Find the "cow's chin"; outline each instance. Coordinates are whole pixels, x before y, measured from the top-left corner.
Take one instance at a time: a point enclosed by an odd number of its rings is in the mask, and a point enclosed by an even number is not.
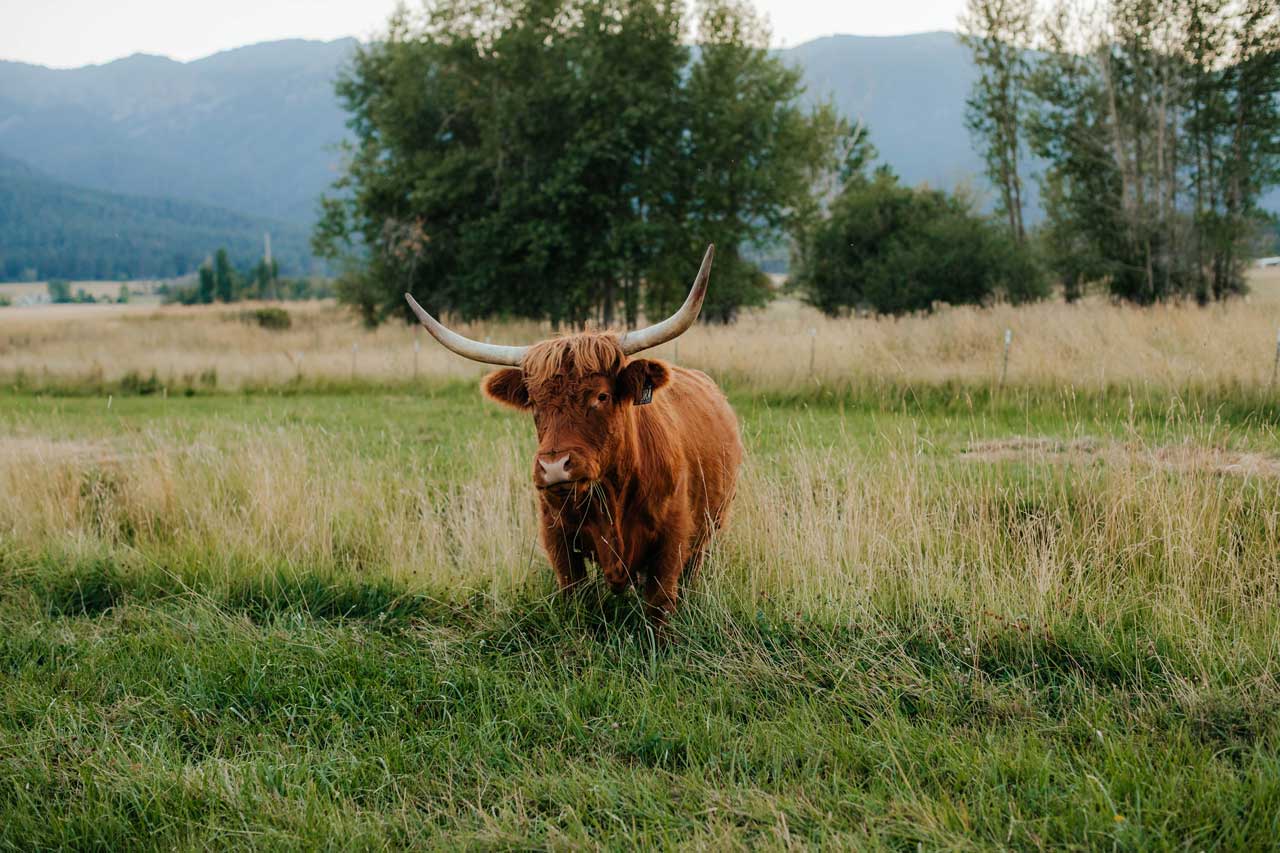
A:
[[[590,481],[586,477],[573,480],[563,481],[548,485],[535,482],[535,486],[539,492],[550,499],[565,499],[571,497],[582,497],[588,489]]]

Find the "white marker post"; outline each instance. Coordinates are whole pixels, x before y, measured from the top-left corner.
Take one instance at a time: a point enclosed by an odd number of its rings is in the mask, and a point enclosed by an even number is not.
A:
[[[419,364],[420,340],[418,330],[421,326],[415,327],[413,347],[414,352],[413,359],[413,379],[416,384],[419,373]]]
[[[1006,328],[1004,338],[1004,347],[1002,371],[1001,375],[1000,386],[1003,387],[1007,379],[1007,373],[1009,357],[1013,334],[1011,328]]]

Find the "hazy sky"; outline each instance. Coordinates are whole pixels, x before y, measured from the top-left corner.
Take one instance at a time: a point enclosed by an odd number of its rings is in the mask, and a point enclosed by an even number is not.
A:
[[[344,36],[369,37],[377,32],[396,4],[394,0],[163,0],[0,0],[0,58],[63,67],[100,63],[141,51],[188,60],[249,43],[293,37],[327,40]],[[965,0],[756,0],[756,6],[769,16],[777,45],[788,46],[829,34],[892,35],[953,28]]]

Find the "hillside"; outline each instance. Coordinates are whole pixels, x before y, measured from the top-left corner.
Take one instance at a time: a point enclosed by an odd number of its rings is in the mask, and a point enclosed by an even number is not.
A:
[[[0,156],[0,280],[31,278],[103,279],[174,276],[194,270],[207,255],[225,246],[236,263],[246,266],[261,257],[263,231],[271,231],[274,254],[285,272],[304,272],[310,264],[306,230],[299,226],[250,217],[227,210],[191,202],[115,194],[77,187],[52,179],[18,160]]]
[[[60,70],[0,61],[0,152],[23,160],[50,175],[75,185],[126,194],[175,197],[306,225],[314,215],[316,196],[336,176],[334,147],[344,134],[343,116],[333,92],[333,79],[356,42],[349,39],[330,43],[287,41],[243,47],[184,64],[156,56],[137,55],[99,66]]]

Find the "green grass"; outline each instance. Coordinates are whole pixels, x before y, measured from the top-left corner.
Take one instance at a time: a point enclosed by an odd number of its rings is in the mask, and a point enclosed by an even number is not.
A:
[[[712,578],[698,582],[674,621],[679,642],[655,647],[633,595],[614,598],[595,588],[573,603],[556,600],[544,571],[508,595],[416,585],[400,579],[278,559],[280,569],[204,572],[143,539],[72,548],[65,542],[15,544],[0,526],[0,847],[327,847],[764,847],[1261,849],[1280,839],[1280,642],[1271,619],[1239,628],[1229,606],[1186,616],[1243,638],[1206,650],[1131,599],[1118,611],[1079,602],[1049,621],[1029,618],[1008,601],[974,601],[966,608],[900,593],[840,612],[811,612],[783,596],[722,596]],[[484,474],[488,460],[466,455],[476,440],[532,445],[525,420],[481,403],[474,385],[408,391],[117,397],[0,395],[0,434],[127,442],[141,433],[166,443],[227,448],[283,430],[354,468],[404,464],[441,485]],[[1229,395],[1174,400],[1120,390],[1087,396],[1023,390],[992,399],[973,389],[882,389],[785,397],[734,397],[754,464],[785,473],[795,448],[837,448],[855,463],[893,450],[904,433],[943,470],[971,440],[1027,435],[1223,445],[1277,454],[1274,413],[1262,399]],[[1090,470],[1057,472],[1013,462],[992,467],[999,488],[1021,488],[1068,517]],[[1242,526],[1274,525],[1280,516],[1275,480],[1239,485],[1221,482]],[[1035,518],[1038,507],[1011,503],[1010,531]],[[974,502],[995,488],[972,474]],[[752,566],[708,566],[749,575]],[[1152,560],[1134,548],[1132,567]],[[1255,579],[1264,592],[1280,579]]]

